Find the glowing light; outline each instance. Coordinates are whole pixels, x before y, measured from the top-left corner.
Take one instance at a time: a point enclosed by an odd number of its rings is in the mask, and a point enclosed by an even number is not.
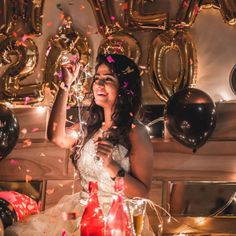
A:
[[[74,138],[74,139],[78,139],[79,137],[79,133],[77,131],[73,130],[70,134],[70,136]]]
[[[200,225],[204,224],[206,220],[205,219],[204,217],[197,217],[196,219],[196,223]]]
[[[40,113],[41,114],[45,112],[46,108],[47,107],[42,106],[38,106],[36,109],[37,113]]]

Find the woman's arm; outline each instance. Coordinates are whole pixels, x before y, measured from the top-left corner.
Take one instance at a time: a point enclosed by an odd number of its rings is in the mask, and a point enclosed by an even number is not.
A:
[[[144,126],[138,125],[132,129],[130,136],[131,143],[132,147],[130,157],[130,162],[131,174],[125,176],[125,180],[126,186],[125,194],[130,197],[147,197],[148,194],[151,188],[151,185],[153,173],[153,147],[146,129]]]
[[[63,77],[62,83],[60,87],[53,105],[50,116],[47,129],[47,133],[48,139],[60,147],[65,148],[72,148],[72,147],[75,143],[77,139],[76,138],[73,134],[75,131],[74,129],[78,129],[77,125],[76,128],[67,128],[65,127],[66,123],[66,110],[70,87],[75,78],[78,76],[79,70],[79,66],[73,65],[70,66],[66,66],[62,67]]]
[[[126,187],[125,192],[126,196],[131,197],[147,197],[149,192],[151,188],[152,177],[153,173],[153,148],[148,134],[144,126],[138,125],[132,129],[130,136],[132,147],[130,157],[130,162],[131,172],[125,174],[125,183]],[[111,160],[105,160],[104,163],[106,166],[106,168],[110,175],[112,177],[116,176],[117,173],[121,167],[115,161]]]

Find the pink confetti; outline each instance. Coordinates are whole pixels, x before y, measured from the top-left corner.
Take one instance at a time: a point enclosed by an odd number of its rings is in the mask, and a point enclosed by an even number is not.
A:
[[[34,128],[33,127],[32,132],[36,132],[39,131],[39,128]]]
[[[63,229],[61,236],[66,236],[67,234],[66,235],[66,231],[67,230]]]
[[[19,162],[13,159],[11,159],[10,162],[10,164],[15,165],[19,164],[17,163]]]
[[[24,34],[21,39],[24,43],[28,38],[33,39],[34,37],[35,36],[31,35]]]
[[[184,1],[183,3],[183,7],[186,8],[188,7],[188,5],[187,1]]]
[[[124,80],[123,85],[124,83],[123,88],[127,88],[128,86],[128,82],[125,81]]]
[[[106,58],[109,63],[111,63],[115,62],[113,58],[111,57],[113,56],[109,56]]]
[[[109,18],[113,21],[115,21],[115,17],[113,16],[112,16]]]
[[[26,104],[30,101],[30,97],[27,96],[26,98],[25,96],[24,105],[28,105]]]

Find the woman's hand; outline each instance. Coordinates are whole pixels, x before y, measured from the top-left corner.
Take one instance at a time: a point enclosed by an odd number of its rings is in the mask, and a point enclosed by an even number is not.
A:
[[[75,80],[78,76],[81,68],[82,66],[81,64],[77,63],[78,64],[72,63],[68,63],[66,64],[65,64],[61,66],[62,68],[62,83],[63,81],[68,88],[71,86],[71,85]]]
[[[112,143],[104,139],[99,138],[96,142],[95,144],[96,146],[96,157],[99,159],[101,159],[104,167],[108,167],[112,162],[114,162],[112,158],[113,147]]]

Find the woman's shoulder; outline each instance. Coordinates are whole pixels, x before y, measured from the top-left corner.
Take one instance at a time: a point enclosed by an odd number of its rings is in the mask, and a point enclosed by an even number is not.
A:
[[[138,138],[138,139],[142,138],[146,138],[150,139],[149,138],[148,132],[144,124],[139,120],[134,120],[133,124],[132,125],[132,130],[130,134],[131,138],[133,137],[134,138]]]

